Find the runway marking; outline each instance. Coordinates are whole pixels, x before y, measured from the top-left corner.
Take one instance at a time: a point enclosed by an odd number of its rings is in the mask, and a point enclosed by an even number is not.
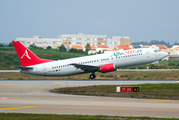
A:
[[[17,109],[30,108],[38,107],[36,106],[26,106],[24,107],[20,107],[8,108],[0,108],[0,110],[4,110]]]
[[[152,100],[150,101],[143,101],[146,102],[167,102],[172,100]]]
[[[151,111],[172,111],[179,112],[179,110],[171,110],[165,109],[167,110],[163,109],[142,109],[128,108],[110,108],[100,107],[102,108],[98,107],[100,108],[94,107],[59,107],[45,106],[37,106],[39,107],[52,108],[62,108],[66,109],[64,108],[69,109],[100,109],[105,110],[103,109],[110,110],[138,110],[142,111],[140,110]]]
[[[53,82],[52,83],[59,84],[63,84],[65,83],[57,82]]]
[[[0,85],[14,85],[12,84],[6,84],[0,83]]]
[[[7,99],[12,99],[10,98],[0,98],[0,99],[4,99],[2,100]]]
[[[174,104],[166,103],[168,104],[156,103],[152,102],[154,103],[148,103],[150,102],[146,103],[145,102],[144,100],[142,104],[142,102],[140,103],[118,103],[114,102],[116,103],[110,102],[98,102],[84,101],[67,101],[63,102],[65,101],[59,101],[58,99],[56,100],[35,100],[37,102],[42,102],[46,103],[50,102],[57,103],[65,103],[63,104],[70,103],[81,103],[96,104],[102,104],[115,105],[113,104],[118,105],[137,105],[135,104],[144,105],[157,105],[164,106],[162,105],[169,106],[173,105]],[[12,99],[9,101],[14,102],[30,102],[35,101],[33,100],[12,100]],[[1,101],[8,101],[6,99],[2,99]],[[163,102],[166,101],[171,101],[169,100],[163,100]],[[179,104],[178,104],[174,106],[179,106]]]

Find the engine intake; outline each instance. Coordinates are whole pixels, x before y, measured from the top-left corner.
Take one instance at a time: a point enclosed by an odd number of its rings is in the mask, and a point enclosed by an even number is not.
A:
[[[107,64],[100,66],[100,72],[104,73],[107,72],[115,71],[116,69],[114,64],[112,63],[108,64]]]

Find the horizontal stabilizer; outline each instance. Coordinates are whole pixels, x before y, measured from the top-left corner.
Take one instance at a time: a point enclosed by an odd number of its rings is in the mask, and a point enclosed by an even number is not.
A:
[[[26,67],[18,66],[14,66],[10,68],[22,69],[20,70],[26,70],[33,69],[33,67]]]

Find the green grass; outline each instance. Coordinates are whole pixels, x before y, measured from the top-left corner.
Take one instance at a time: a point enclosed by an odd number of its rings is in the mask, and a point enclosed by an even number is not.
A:
[[[113,71],[115,72],[102,73],[98,72],[94,73],[96,74],[96,80],[179,80],[179,75],[178,73],[179,71],[141,71]],[[82,74],[69,76],[60,76],[56,77],[46,76],[34,76],[29,74],[25,74],[16,72],[17,73],[13,73],[3,72],[5,73],[0,73],[0,80],[9,80],[7,79],[15,80],[19,79],[28,80],[88,80],[86,79],[91,80],[89,77],[91,73]]]
[[[120,97],[137,98],[141,98],[158,99],[170,99],[179,100],[179,83],[165,83],[161,84],[146,84],[128,85],[101,85],[91,86],[77,87],[59,88],[58,88],[51,90],[51,92],[67,94],[80,95],[84,95],[99,96],[116,97]],[[116,92],[116,88],[117,86],[121,86],[136,87],[140,87],[140,92],[134,93],[118,93]]]
[[[0,113],[0,119],[3,120],[111,120],[109,119],[114,120],[179,120],[178,118],[162,118],[146,117],[129,117],[117,116],[113,116],[97,115],[65,115],[49,114],[38,114],[22,113]]]

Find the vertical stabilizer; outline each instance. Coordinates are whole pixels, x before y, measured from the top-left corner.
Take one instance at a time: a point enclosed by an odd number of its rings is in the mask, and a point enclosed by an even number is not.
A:
[[[16,50],[18,55],[23,67],[27,66],[31,66],[34,65],[48,62],[52,62],[54,60],[50,60],[42,59],[38,58],[36,55],[23,45],[21,42],[17,41],[13,41],[13,44]]]

